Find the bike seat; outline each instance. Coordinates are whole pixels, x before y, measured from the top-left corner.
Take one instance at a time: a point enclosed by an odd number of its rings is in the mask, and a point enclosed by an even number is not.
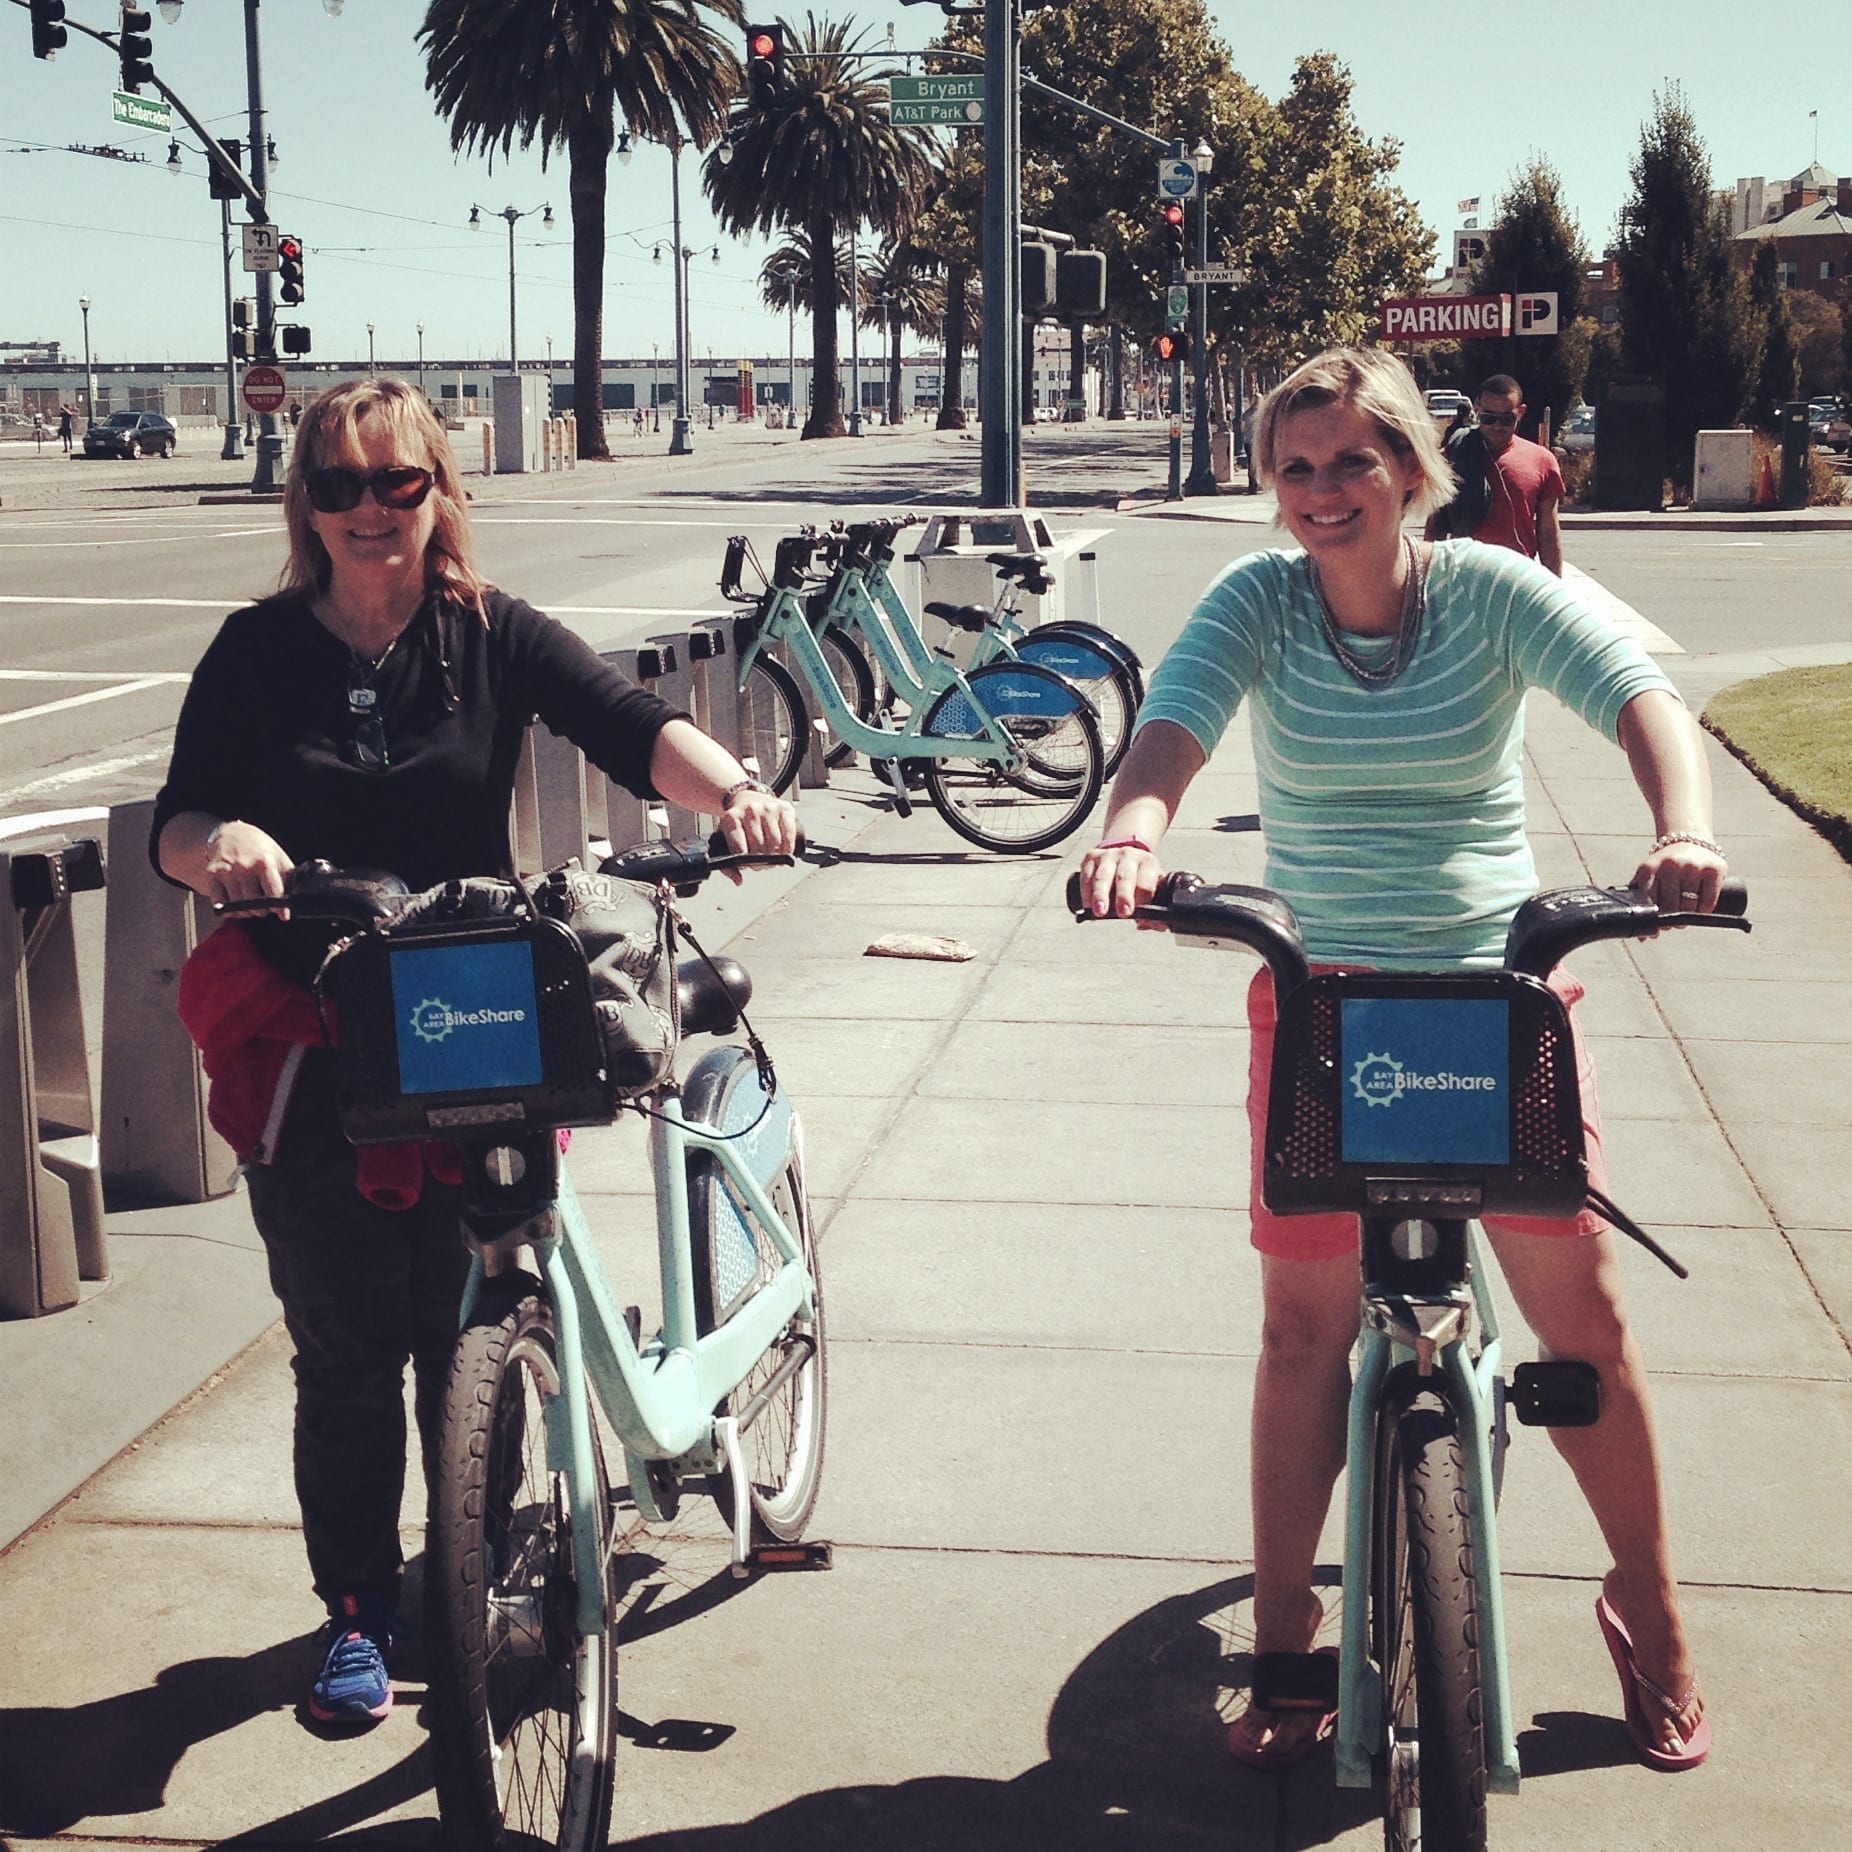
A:
[[[989,626],[991,619],[990,608],[980,605],[958,605],[945,601],[932,601],[923,606],[926,615],[937,617],[958,629],[975,634],[981,632]]]
[[[751,999],[752,982],[748,971],[733,958],[716,956],[711,965],[700,958],[677,963],[676,980],[682,1034],[724,1034],[734,1028],[740,1012]]]
[[[1021,578],[1044,572],[1048,563],[1045,555],[1034,552],[998,552],[985,555],[986,561],[1006,577]]]

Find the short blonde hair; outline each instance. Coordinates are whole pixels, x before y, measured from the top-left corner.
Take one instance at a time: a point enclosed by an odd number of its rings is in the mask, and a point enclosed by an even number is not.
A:
[[[1279,432],[1287,419],[1299,412],[1339,402],[1371,419],[1398,458],[1414,460],[1420,480],[1408,503],[1410,515],[1421,518],[1452,501],[1459,490],[1457,477],[1445,459],[1436,429],[1410,371],[1400,360],[1380,349],[1333,348],[1302,364],[1266,397],[1259,411],[1253,442],[1257,476],[1264,485],[1273,483]]]
[[[313,527],[305,477],[315,469],[340,466],[357,458],[361,422],[376,421],[390,431],[401,458],[409,463],[421,458],[435,479],[431,493],[435,522],[425,559],[427,587],[475,609],[486,623],[483,595],[490,588],[476,566],[465,495],[446,431],[422,391],[395,376],[378,376],[338,385],[319,395],[305,408],[294,432],[294,448],[285,487],[284,514],[290,554],[279,580],[278,594],[314,596],[327,590],[333,562]]]

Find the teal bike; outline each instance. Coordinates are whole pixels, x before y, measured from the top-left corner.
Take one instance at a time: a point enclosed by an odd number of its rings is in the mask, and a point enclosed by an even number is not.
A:
[[[675,962],[674,895],[691,893],[715,870],[783,860],[656,845],[610,859],[608,880],[566,868],[537,885],[463,881],[413,897],[396,881],[301,864],[283,901],[294,918],[332,920],[347,934],[323,970],[341,1032],[336,1055],[343,1129],[356,1145],[440,1139],[461,1149],[464,1238],[472,1254],[430,1493],[425,1569],[429,1713],[443,1845],[475,1852],[538,1847],[603,1852],[610,1826],[618,1720],[616,1611],[623,1590],[602,1428],[622,1449],[628,1498],[645,1521],[671,1520],[690,1479],[713,1495],[732,1533],[732,1568],[827,1565],[827,1547],[800,1542],[818,1493],[827,1413],[823,1293],[805,1188],[801,1122],[760,1040],[708,1049],[678,1083],[668,1064],[678,1037],[728,1033],[742,1020],[751,980],[731,958]],[[663,1324],[646,1336],[638,1307],[619,1308],[564,1162],[562,1128],[607,1125],[623,1114],[646,1122],[654,1183]]]
[[[1508,1384],[1476,1217],[1489,1213],[1571,1217],[1587,1203],[1683,1278],[1687,1271],[1588,1180],[1576,1060],[1566,1007],[1544,980],[1574,948],[1603,939],[1646,939],[1673,927],[1749,929],[1743,885],[1726,881],[1715,914],[1665,913],[1636,890],[1580,887],[1537,894],[1514,917],[1502,971],[1310,974],[1299,923],[1288,902],[1264,888],[1213,886],[1182,872],[1169,875],[1137,919],[1166,927],[1182,944],[1255,950],[1272,970],[1278,1013],[1262,1171],[1262,1196],[1275,1213],[1352,1213],[1361,1219],[1361,1332],[1349,1407],[1340,1656],[1266,1653],[1255,1660],[1252,1695],[1264,1707],[1336,1715],[1336,1780],[1343,1787],[1381,1787],[1387,1852],[1486,1852],[1486,1793],[1516,1793],[1519,1781],[1496,1517],[1510,1412],[1527,1425],[1592,1425],[1601,1415],[1601,1377],[1589,1363],[1558,1360],[1517,1365]],[[1067,896],[1077,920],[1091,920],[1074,877]]]
[[[743,740],[762,778],[780,793],[794,783],[812,736],[807,691],[828,731],[885,771],[899,814],[910,815],[909,775],[917,776],[934,807],[957,834],[986,849],[1007,853],[1036,852],[1066,838],[1089,817],[1104,783],[1104,758],[1097,719],[1085,695],[1052,669],[1027,661],[992,662],[965,672],[945,659],[930,663],[904,720],[857,712],[845,695],[805,606],[818,539],[808,532],[781,539],[762,592],[740,583],[753,550],[743,535],[728,540],[720,590],[729,600],[754,607],[740,628],[739,675]]]

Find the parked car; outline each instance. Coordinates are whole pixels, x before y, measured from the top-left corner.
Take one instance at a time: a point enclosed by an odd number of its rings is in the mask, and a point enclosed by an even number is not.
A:
[[[1464,393],[1456,388],[1430,389],[1425,396],[1427,410],[1443,433],[1449,426],[1463,407],[1470,415],[1473,409],[1473,401]]]
[[[1829,450],[1842,453],[1852,452],[1852,418],[1843,410],[1835,410],[1826,414],[1816,423],[1809,423],[1813,442]]]
[[[1564,423],[1557,434],[1556,447],[1566,452],[1575,453],[1592,451],[1595,443],[1596,413],[1594,406],[1583,405],[1577,408]]]
[[[83,446],[85,457],[132,457],[138,454],[158,454],[164,458],[172,455],[177,447],[177,429],[169,419],[159,413],[122,411],[114,413],[103,423],[90,423],[84,433]]]

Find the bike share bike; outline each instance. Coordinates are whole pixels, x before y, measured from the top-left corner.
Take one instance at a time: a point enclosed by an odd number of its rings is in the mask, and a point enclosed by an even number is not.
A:
[[[695,944],[672,904],[718,870],[789,862],[789,856],[729,854],[719,837],[706,847],[653,844],[609,858],[595,876],[570,863],[534,884],[472,878],[411,895],[394,878],[299,864],[281,900],[228,903],[226,913],[276,909],[345,926],[315,985],[334,1027],[342,1130],[357,1146],[441,1140],[461,1151],[464,1238],[472,1253],[430,1495],[425,1570],[429,1712],[443,1845],[487,1852],[518,1846],[589,1852],[605,1847],[613,1802],[619,1576],[613,1500],[595,1402],[622,1446],[629,1499],[648,1522],[674,1518],[686,1478],[704,1482],[732,1531],[732,1569],[828,1566],[828,1547],[800,1542],[818,1493],[826,1413],[823,1296],[805,1186],[802,1126],[760,1039],[708,1049],[677,1083],[672,1062],[682,1036],[731,1033],[744,1019],[751,978],[729,957],[675,962],[676,938]],[[658,1233],[663,1328],[646,1338],[639,1308],[619,1309],[563,1161],[566,1128],[607,1126],[626,1113],[647,1121]]]
[[[1387,1852],[1486,1852],[1486,1792],[1516,1793],[1519,1779],[1495,1523],[1510,1409],[1526,1425],[1591,1426],[1601,1415],[1601,1377],[1585,1362],[1518,1364],[1508,1385],[1476,1219],[1485,1213],[1569,1218],[1589,1204],[1683,1279],[1687,1271],[1588,1180],[1576,1059],[1567,1008],[1545,980],[1574,948],[1603,939],[1646,939],[1675,926],[1749,930],[1743,884],[1725,881],[1714,914],[1665,913],[1638,890],[1576,887],[1538,893],[1513,918],[1501,971],[1310,973],[1297,916],[1277,893],[1173,872],[1135,919],[1165,926],[1182,943],[1257,951],[1271,970],[1278,1009],[1261,1192],[1274,1213],[1347,1213],[1361,1218],[1362,1325],[1349,1408],[1340,1654],[1261,1654],[1254,1665],[1252,1698],[1267,1709],[1335,1713],[1337,1784],[1365,1788],[1381,1775]],[[1066,896],[1077,921],[1092,921],[1075,876]]]

